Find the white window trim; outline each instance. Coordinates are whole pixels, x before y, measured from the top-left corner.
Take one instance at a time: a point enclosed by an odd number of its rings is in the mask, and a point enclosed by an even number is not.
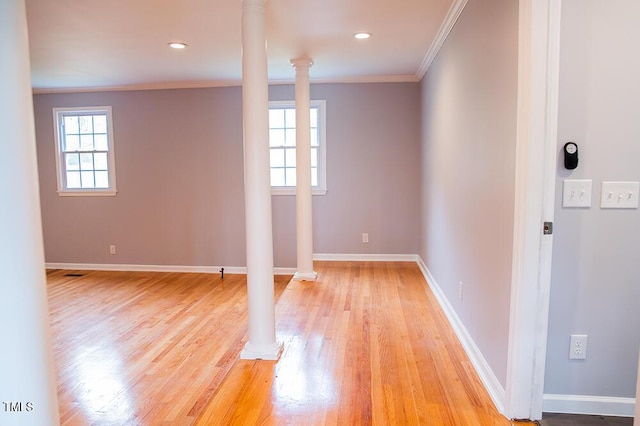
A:
[[[314,107],[319,109],[318,136],[319,134],[318,167],[318,185],[312,188],[312,195],[324,195],[327,193],[326,174],[326,154],[327,150],[326,139],[326,100],[310,100],[310,108]],[[296,195],[296,187],[283,187],[271,186],[271,195]],[[288,108],[295,107],[295,101],[269,101],[269,108]]]
[[[95,107],[59,107],[53,108],[54,131],[57,183],[57,192],[59,196],[115,196],[117,193],[115,167],[115,149],[112,119],[112,108],[109,106],[99,106]],[[61,143],[62,139],[61,130],[59,121],[61,114],[66,112],[95,113],[106,113],[107,117],[107,129],[108,133],[107,142],[109,148],[107,158],[109,170],[108,169],[110,187],[105,189],[89,188],[77,188],[69,189],[65,188],[65,169],[62,165],[62,147]]]

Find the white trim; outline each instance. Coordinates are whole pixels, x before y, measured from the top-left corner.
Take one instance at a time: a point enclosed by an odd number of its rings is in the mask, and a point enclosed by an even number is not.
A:
[[[277,342],[277,341],[271,344],[257,346],[248,341],[238,357],[242,360],[260,360],[277,361],[282,353],[284,347],[282,342]]]
[[[312,195],[325,195],[327,192],[327,157],[326,118],[326,100],[309,100],[309,108],[318,108],[318,121],[317,125],[318,137],[318,164],[317,168],[318,178],[318,185],[312,187]],[[274,101],[269,101],[269,109],[296,109],[295,100],[276,100]],[[271,195],[287,195],[296,196],[296,186],[271,186]]]
[[[74,190],[58,190],[57,193],[60,196],[66,197],[68,196],[72,197],[81,196],[87,197],[92,196],[115,196],[118,191],[116,190],[102,190],[92,189],[86,190],[88,189],[76,189]]]
[[[429,287],[433,293],[451,325],[462,346],[470,360],[475,370],[490,396],[493,402],[500,413],[504,413],[506,395],[504,387],[501,384],[464,325],[463,321],[457,316],[457,314],[421,257],[418,256],[417,263]]]
[[[395,261],[402,262],[402,261],[417,262],[419,257],[415,254],[359,254],[325,253],[314,253],[313,259],[319,261],[387,261],[391,262]]]
[[[271,196],[296,196],[296,187],[289,188],[277,187],[272,187],[271,192]],[[312,196],[321,196],[326,195],[328,189],[321,189],[312,189]]]
[[[197,266],[167,265],[150,265],[128,264],[100,264],[78,263],[45,263],[46,269],[78,270],[97,271],[117,271],[140,272],[169,272],[192,273],[219,273],[223,267],[226,274],[247,274],[247,267]],[[292,275],[296,273],[296,268],[274,267],[274,275]]]
[[[306,273],[295,272],[293,278],[293,280],[300,281],[316,281],[318,275],[317,272],[313,271],[312,272]]]
[[[467,3],[468,0],[455,0],[452,4],[446,15],[444,20],[441,25],[435,38],[429,48],[416,74],[416,78],[418,81],[422,79],[443,45],[454,26]]]
[[[55,153],[57,180],[57,192],[59,196],[115,196],[117,193],[115,159],[115,140],[113,128],[112,106],[85,106],[81,107],[53,107]],[[109,188],[66,188],[66,168],[63,164],[62,141],[61,127],[63,122],[63,117],[68,114],[69,115],[78,115],[94,113],[106,115],[107,127],[107,153],[108,171],[107,169]]]
[[[612,397],[598,396],[573,395],[551,394],[544,394],[543,401],[543,411],[551,413],[561,413],[591,415],[617,416],[622,417],[634,417],[635,398]]]
[[[138,84],[90,87],[71,87],[49,88],[32,88],[33,94],[83,93],[102,92],[131,91],[160,90],[187,89],[228,87],[242,87],[242,80],[230,80],[190,81]],[[323,78],[311,79],[311,84],[333,84],[356,83],[416,83],[421,80],[415,75],[402,75],[387,75],[355,77],[333,78]],[[282,79],[280,80],[270,80],[268,85],[294,85],[295,79]]]
[[[542,235],[543,221],[553,221],[554,209],[557,118],[559,58],[560,0],[520,0],[519,5],[517,130],[516,139],[516,165],[513,248],[507,370],[505,415],[510,418],[538,420],[542,414],[550,290],[552,235]]]
[[[635,405],[634,416],[635,420],[634,422],[634,426],[640,426],[640,353],[639,355],[638,368],[637,379],[636,392]]]
[[[310,84],[347,84],[370,83],[418,83],[420,80],[413,74],[399,74],[397,75],[383,75],[361,76],[348,77],[326,78],[310,78]],[[287,85],[294,84],[295,80],[291,79],[277,79],[269,81],[269,85]]]

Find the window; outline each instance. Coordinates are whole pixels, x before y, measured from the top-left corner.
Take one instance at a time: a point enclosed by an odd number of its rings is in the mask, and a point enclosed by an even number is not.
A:
[[[296,117],[295,102],[290,101],[269,103],[269,133],[270,155],[270,166],[272,195],[295,195],[296,179]],[[310,101],[310,134],[311,156],[311,171],[312,193],[316,195],[326,194],[326,150],[325,127],[325,101]]]
[[[53,112],[56,131],[55,136],[56,148],[58,195],[116,195],[114,157],[114,149],[112,125],[111,107],[91,107],[89,108],[54,108]]]

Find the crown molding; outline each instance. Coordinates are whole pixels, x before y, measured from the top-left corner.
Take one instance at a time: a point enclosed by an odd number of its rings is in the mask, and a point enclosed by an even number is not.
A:
[[[102,92],[128,91],[159,90],[201,88],[228,87],[241,86],[241,80],[209,80],[207,81],[188,81],[170,82],[150,83],[123,85],[85,87],[36,88],[32,88],[33,94],[79,93]]]
[[[434,40],[428,50],[416,74],[416,77],[419,82],[423,78],[431,64],[434,60],[447,38],[450,32],[454,26],[467,3],[468,0],[455,0],[451,6]]]
[[[210,80],[208,81],[188,81],[153,83],[123,85],[88,87],[33,88],[32,91],[34,95],[45,94],[76,93],[107,92],[128,91],[159,90],[184,89],[231,87],[238,87],[242,85],[242,80]],[[311,84],[330,84],[353,83],[413,83],[421,81],[416,75],[382,75],[380,76],[372,76],[337,78],[327,78],[311,79]],[[269,85],[291,85],[295,84],[295,79],[276,80],[270,80]]]

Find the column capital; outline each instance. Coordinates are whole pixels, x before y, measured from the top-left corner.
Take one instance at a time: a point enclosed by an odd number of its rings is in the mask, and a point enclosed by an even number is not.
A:
[[[312,59],[307,57],[302,57],[304,58],[299,58],[291,59],[290,62],[293,67],[297,69],[298,68],[308,68],[312,67],[314,63]]]

